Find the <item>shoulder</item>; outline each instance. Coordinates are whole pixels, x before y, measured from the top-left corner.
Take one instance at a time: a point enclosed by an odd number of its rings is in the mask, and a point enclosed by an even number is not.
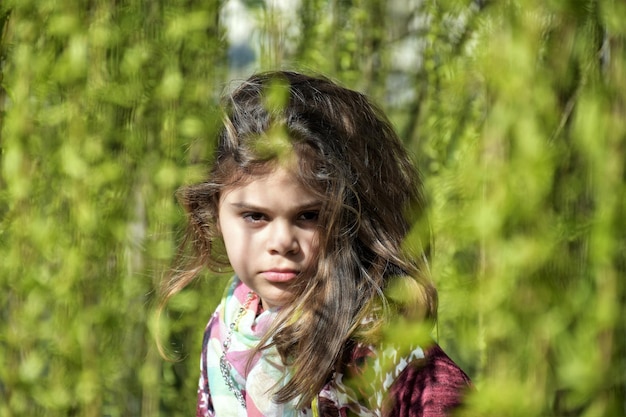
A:
[[[463,395],[471,386],[470,379],[439,346],[435,344],[424,351],[425,357],[411,362],[400,374],[394,382],[390,389],[390,411],[387,415],[395,417],[441,417],[446,416],[455,408],[461,405]]]

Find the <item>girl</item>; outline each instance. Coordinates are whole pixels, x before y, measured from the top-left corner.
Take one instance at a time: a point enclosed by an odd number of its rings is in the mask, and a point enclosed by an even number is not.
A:
[[[403,340],[385,329],[412,329],[406,322],[431,323],[436,318],[437,298],[429,277],[425,248],[416,243],[421,230],[427,230],[420,179],[388,119],[363,94],[338,86],[330,80],[291,72],[273,72],[254,75],[228,96],[214,161],[207,181],[184,189],[180,199],[188,214],[188,230],[180,253],[194,252],[165,285],[164,302],[191,282],[205,265],[217,271],[230,264],[235,274],[205,331],[197,405],[197,416],[442,416],[459,405],[463,390],[469,385],[469,378],[436,346],[414,337]]]

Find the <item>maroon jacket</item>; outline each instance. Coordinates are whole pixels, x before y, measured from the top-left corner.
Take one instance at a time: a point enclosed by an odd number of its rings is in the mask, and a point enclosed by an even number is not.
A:
[[[455,408],[461,405],[463,394],[472,386],[469,378],[443,351],[438,345],[433,345],[425,351],[425,358],[414,362],[401,373],[391,387],[390,394],[392,401],[391,409],[386,416],[393,417],[441,417],[446,416]]]
[[[383,413],[384,417],[448,417],[453,410],[461,405],[464,393],[470,389],[472,385],[470,379],[444,352],[438,345],[434,344],[424,351],[425,357],[409,364],[398,376],[390,388],[387,406]],[[320,417],[347,417],[344,412],[340,411],[333,405],[321,400],[320,405]]]

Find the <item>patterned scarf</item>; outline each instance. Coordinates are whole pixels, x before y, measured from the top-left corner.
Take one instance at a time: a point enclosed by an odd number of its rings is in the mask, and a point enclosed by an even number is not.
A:
[[[332,379],[322,390],[310,406],[304,409],[295,409],[296,400],[281,405],[272,401],[272,394],[289,380],[289,374],[283,365],[279,355],[274,348],[264,350],[249,361],[250,356],[278,313],[275,309],[264,311],[258,315],[260,299],[235,276],[221,303],[208,325],[209,337],[206,348],[206,376],[210,392],[200,398],[199,409],[201,415],[212,417],[269,417],[274,416],[297,417],[319,416],[318,403],[329,405],[344,414],[348,411],[356,415],[366,417],[380,416],[383,405],[383,394],[411,360],[423,357],[423,350],[418,347],[402,356],[393,347],[380,351],[370,346],[357,346],[353,356],[353,362],[346,371],[352,381],[354,376],[367,382],[367,386],[360,385],[358,391],[345,384],[343,373],[335,372]],[[364,361],[367,365],[356,365]],[[224,349],[225,342],[228,348]]]

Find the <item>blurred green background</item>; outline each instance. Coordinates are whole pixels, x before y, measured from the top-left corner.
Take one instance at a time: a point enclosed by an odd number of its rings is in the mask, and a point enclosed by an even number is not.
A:
[[[157,287],[170,264],[185,221],[174,196],[178,187],[203,178],[215,131],[216,100],[234,79],[242,79],[254,71],[283,67],[320,72],[371,95],[388,113],[425,176],[436,242],[432,273],[440,291],[440,319],[433,336],[476,382],[464,416],[626,416],[626,184],[626,3],[620,0],[530,0],[526,1],[398,0],[1,0],[0,11],[0,416],[194,416],[199,351],[203,329],[227,278],[207,276],[173,300],[159,331],[154,320]],[[155,351],[157,334],[180,361],[166,362]]]

